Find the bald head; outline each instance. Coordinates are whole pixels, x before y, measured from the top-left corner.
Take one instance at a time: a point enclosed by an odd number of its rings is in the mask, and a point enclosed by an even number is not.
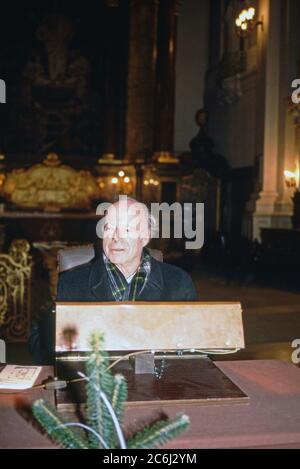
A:
[[[121,196],[119,201],[109,206],[103,221],[103,250],[110,261],[117,265],[136,266],[140,261],[143,249],[146,246],[150,239],[149,213],[147,207],[143,204],[133,199]]]

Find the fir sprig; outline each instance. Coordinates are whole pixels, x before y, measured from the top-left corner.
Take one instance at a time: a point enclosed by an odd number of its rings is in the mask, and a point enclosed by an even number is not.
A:
[[[79,434],[79,433],[70,428],[65,426],[65,421],[61,417],[53,406],[48,402],[42,399],[38,399],[40,400],[35,401],[32,408],[35,417],[43,428],[54,441],[64,448],[69,449],[89,449],[88,442],[83,439]]]
[[[108,355],[103,350],[103,334],[93,333],[90,340],[90,344],[92,351],[87,362],[86,368],[87,394],[86,413],[87,425],[76,423],[66,423],[51,404],[41,399],[33,403],[33,412],[36,418],[52,439],[65,448],[72,449],[101,449],[105,448],[114,449],[119,448],[119,441],[116,434],[116,428],[112,421],[112,416],[108,409],[110,406],[118,419],[114,422],[122,425],[125,405],[127,397],[127,383],[124,377],[117,373],[114,377],[108,367]],[[175,418],[158,421],[138,431],[127,440],[126,447],[133,449],[152,448],[162,445],[181,434],[189,426],[189,417],[184,414],[179,414]],[[88,431],[87,436],[71,427],[77,425]]]
[[[173,419],[168,419],[156,422],[153,424],[146,427],[142,430],[134,434],[127,442],[128,448],[133,449],[151,449],[164,444],[174,438],[178,437],[182,432],[186,430],[189,425],[189,419],[187,415],[183,414],[179,414]]]
[[[87,422],[90,427],[103,437],[103,440],[109,445],[113,438],[114,433],[114,429],[109,412],[100,396],[99,391],[101,389],[105,393],[109,400],[113,389],[113,377],[107,369],[108,365],[108,355],[103,350],[103,346],[104,340],[102,334],[92,333],[90,340],[90,344],[92,351],[86,365],[86,372],[89,379],[86,386],[87,392],[87,399],[86,412]],[[104,448],[103,447],[97,438],[92,434],[90,434],[89,439],[91,448],[96,449]]]

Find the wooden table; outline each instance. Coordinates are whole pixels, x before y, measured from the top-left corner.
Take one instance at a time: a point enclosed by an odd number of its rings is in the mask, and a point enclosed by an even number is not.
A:
[[[275,360],[216,362],[217,366],[231,378],[250,398],[250,404],[218,405],[194,405],[177,406],[157,404],[156,408],[146,406],[137,408],[130,408],[126,413],[125,426],[133,426],[142,420],[157,416],[158,412],[163,412],[170,416],[174,415],[178,412],[184,411],[190,416],[191,425],[188,431],[177,439],[165,446],[165,448],[265,448],[300,448],[300,369],[287,362]],[[56,447],[45,437],[41,435],[32,425],[28,419],[30,403],[40,396],[53,401],[53,393],[42,390],[23,394],[18,394],[6,396],[0,394],[0,448],[52,448]],[[45,367],[43,371],[43,379],[52,373],[52,369]]]

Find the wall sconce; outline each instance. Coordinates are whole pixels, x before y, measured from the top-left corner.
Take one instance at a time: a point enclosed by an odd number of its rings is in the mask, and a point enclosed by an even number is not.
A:
[[[111,184],[115,187],[118,192],[121,192],[125,194],[130,194],[132,191],[133,187],[131,179],[128,175],[127,177],[125,173],[123,170],[120,170],[117,175],[112,177],[110,180]]]
[[[111,180],[112,184],[119,184],[117,183],[124,184],[122,183],[126,184],[130,183],[130,177],[126,176],[124,171],[120,170],[122,171],[119,171],[118,176],[113,177]]]
[[[255,19],[256,13],[256,9],[252,6],[251,6],[247,9],[245,8],[240,12],[236,18],[235,22],[237,34],[239,37],[244,38],[251,34],[256,26],[264,24],[261,22],[263,21],[256,21]]]
[[[287,187],[290,188],[296,189],[298,187],[299,183],[299,171],[297,170],[293,172],[288,170],[285,170],[284,172],[285,182]]]
[[[144,181],[144,185],[147,186],[157,186],[159,185],[159,181],[155,179],[151,178],[152,179],[147,180],[149,179],[145,179]]]

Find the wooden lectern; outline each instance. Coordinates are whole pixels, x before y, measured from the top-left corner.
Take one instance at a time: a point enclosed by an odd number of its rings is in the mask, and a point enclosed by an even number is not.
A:
[[[113,371],[125,374],[128,384],[128,398],[127,405],[145,405],[170,402],[175,403],[199,403],[204,404],[219,403],[248,402],[247,396],[213,364],[207,355],[218,350],[227,351],[238,350],[245,347],[244,340],[241,303],[197,302],[134,302],[82,303],[58,302],[56,306],[56,372],[58,377],[69,380],[77,377],[77,372],[83,370],[86,356],[89,351],[89,337],[92,331],[101,331],[105,337],[104,349],[109,352],[112,360],[136,351],[144,351],[132,360],[123,359]],[[68,386],[67,391],[57,391],[57,405],[79,404],[85,402],[84,385],[81,383]]]

